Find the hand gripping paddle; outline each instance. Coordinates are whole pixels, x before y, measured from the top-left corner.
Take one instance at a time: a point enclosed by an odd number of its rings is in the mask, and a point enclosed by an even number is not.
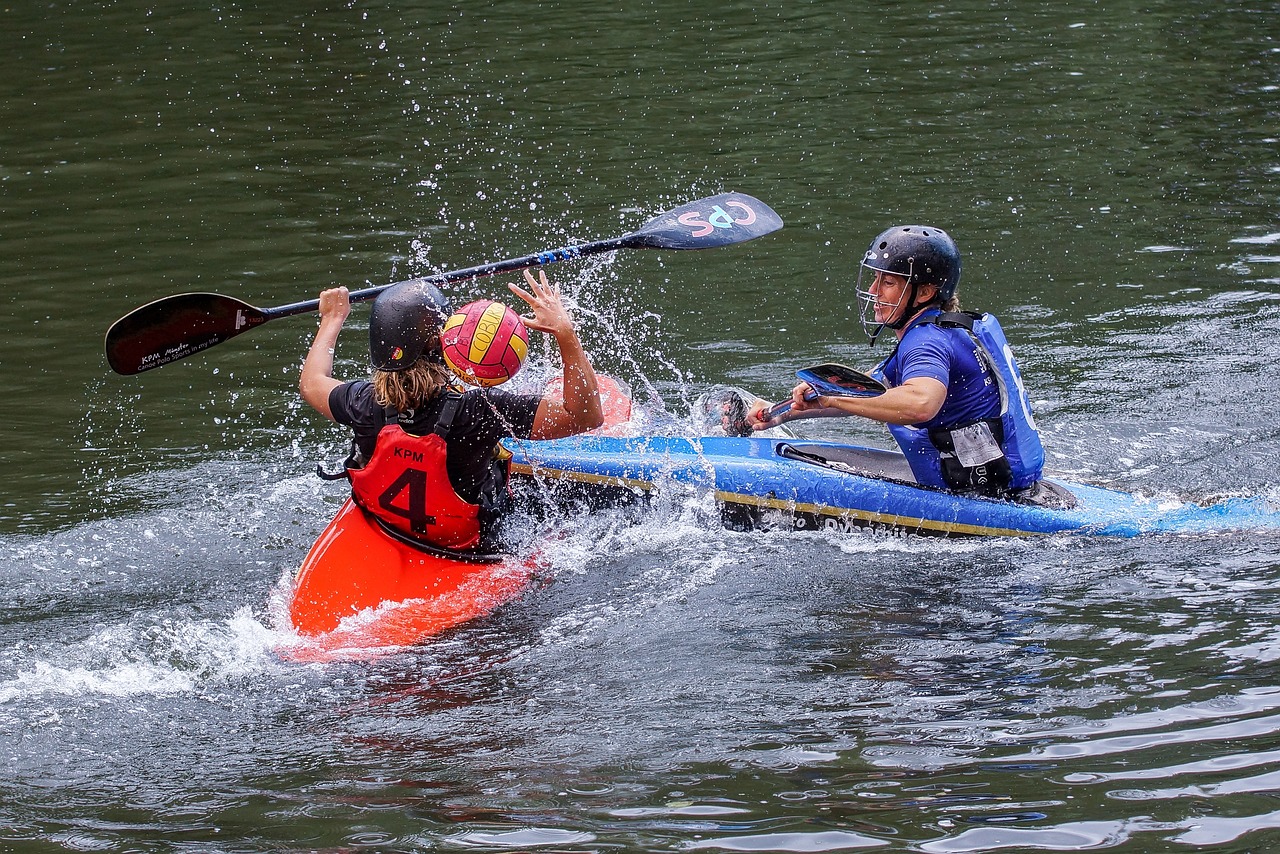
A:
[[[238,299],[211,293],[189,293],[170,296],[145,305],[117,320],[106,333],[105,348],[108,363],[116,373],[130,375],[160,367],[209,348],[274,319],[313,312],[320,302],[316,299],[270,308],[257,308]],[[580,244],[411,280],[438,286],[628,248],[683,250],[705,249],[745,242],[780,229],[784,225],[778,214],[758,199],[742,193],[725,193],[685,204],[649,220],[639,230],[616,238]],[[352,303],[371,299],[399,282],[351,292]]]
[[[844,365],[833,363],[826,363],[801,369],[796,372],[797,378],[810,385],[813,391],[805,395],[805,400],[812,400],[822,396],[868,397],[883,394],[887,389],[881,382],[862,372]],[[765,419],[772,419],[790,410],[792,405],[791,401],[787,400],[775,404],[763,413]]]
[[[796,372],[797,378],[809,384],[814,390],[805,397],[810,400],[822,396],[851,396],[868,397],[883,394],[887,390],[883,384],[866,374],[850,367],[834,363],[826,363],[801,369]],[[736,406],[722,406],[722,418],[726,421],[725,428],[731,436],[749,436],[754,432],[746,419],[746,404],[735,400]],[[777,417],[790,410],[792,404],[789,399],[773,405],[763,412],[762,417],[767,420]]]

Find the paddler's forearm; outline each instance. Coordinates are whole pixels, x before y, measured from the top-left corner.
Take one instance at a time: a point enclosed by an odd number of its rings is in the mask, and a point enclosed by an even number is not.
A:
[[[334,316],[323,316],[318,330],[301,369],[299,383],[299,392],[304,401],[328,418],[333,419],[328,402],[329,392],[339,383],[332,378],[336,343],[345,318]]]
[[[890,389],[884,393],[873,397],[820,396],[813,402],[825,408],[829,408],[842,415],[854,415],[890,424],[909,425],[924,423],[935,417],[945,399],[945,387],[938,384],[940,391],[937,395],[922,393],[905,385]]]
[[[303,364],[302,373],[304,379],[309,373],[331,378],[337,341],[343,323],[342,319],[332,318],[323,318]]]
[[[555,335],[563,363],[563,405],[565,410],[574,420],[574,426],[580,430],[589,430],[599,426],[604,422],[603,410],[599,394],[596,374],[576,332],[571,329]]]

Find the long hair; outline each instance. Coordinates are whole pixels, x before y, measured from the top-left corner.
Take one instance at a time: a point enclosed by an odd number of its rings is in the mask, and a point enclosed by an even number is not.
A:
[[[954,294],[951,298],[943,303],[941,307],[943,312],[958,312],[962,311],[958,294]]]
[[[423,357],[407,369],[394,372],[375,370],[372,379],[375,401],[381,406],[394,408],[398,413],[418,408],[450,386],[451,375],[446,365],[441,362]]]

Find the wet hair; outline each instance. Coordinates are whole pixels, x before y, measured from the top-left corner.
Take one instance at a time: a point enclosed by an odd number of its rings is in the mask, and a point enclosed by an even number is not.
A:
[[[960,312],[963,310],[960,302],[958,291],[954,291],[951,297],[945,301],[936,295],[930,303],[918,306],[912,313],[926,307],[937,306],[942,312]]]
[[[449,387],[452,375],[444,363],[424,356],[407,369],[393,372],[378,370],[373,371],[372,381],[375,401],[381,406],[394,408],[398,412],[404,412],[419,407]]]

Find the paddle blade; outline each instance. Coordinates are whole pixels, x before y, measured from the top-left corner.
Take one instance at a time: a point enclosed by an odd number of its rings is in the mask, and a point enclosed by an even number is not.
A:
[[[711,248],[748,241],[783,228],[783,220],[768,205],[749,195],[738,193],[725,193],[686,204],[652,219],[640,229],[621,240],[626,247],[685,250]]]
[[[270,317],[261,310],[234,298],[208,293],[189,293],[167,297],[140,307],[116,321],[107,331],[105,341],[106,357],[111,368],[119,374],[132,375],[165,365],[211,347],[265,322]]]
[[[883,393],[887,390],[884,385],[872,377],[858,370],[837,363],[828,363],[800,369],[796,373],[797,377],[808,384],[822,395],[835,396],[875,396]]]

